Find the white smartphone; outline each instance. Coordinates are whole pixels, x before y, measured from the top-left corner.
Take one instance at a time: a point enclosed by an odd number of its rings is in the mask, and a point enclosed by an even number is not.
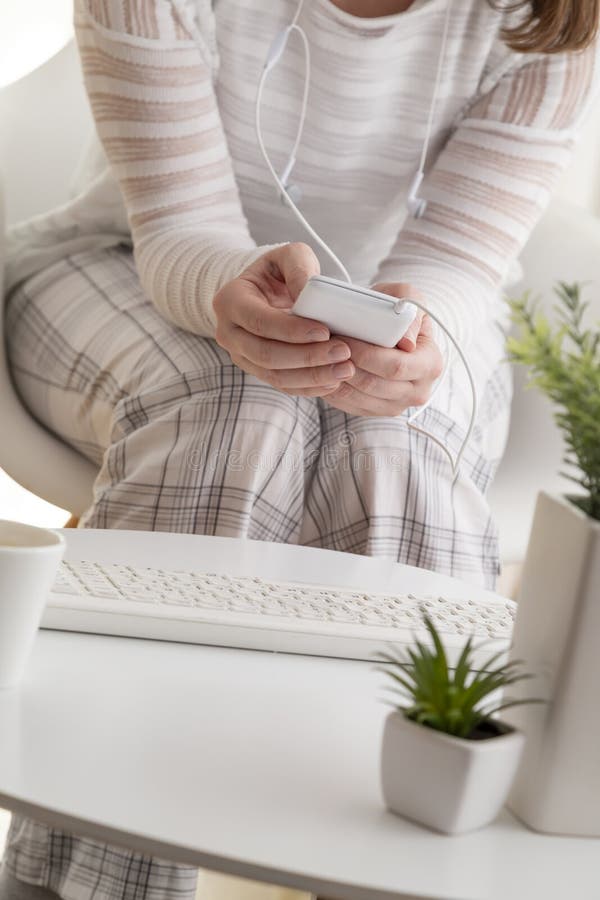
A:
[[[308,280],[292,308],[293,313],[302,317],[314,319],[327,326],[333,334],[357,338],[387,348],[395,347],[413,322],[418,309],[409,299],[402,299],[325,276],[314,276]]]

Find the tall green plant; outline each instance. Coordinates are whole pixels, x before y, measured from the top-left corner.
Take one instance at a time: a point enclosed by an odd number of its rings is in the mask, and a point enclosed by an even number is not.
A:
[[[582,487],[585,496],[570,498],[594,519],[600,520],[600,334],[597,328],[585,328],[583,322],[588,303],[582,301],[580,285],[560,282],[554,290],[560,301],[556,308],[559,323],[551,328],[547,318],[537,310],[528,293],[519,299],[509,300],[512,319],[518,329],[518,335],[509,337],[507,344],[508,356],[511,361],[525,365],[529,370],[529,385],[538,387],[550,400],[556,408],[555,419],[564,436],[567,447],[566,463],[579,469],[576,474],[564,474]]]

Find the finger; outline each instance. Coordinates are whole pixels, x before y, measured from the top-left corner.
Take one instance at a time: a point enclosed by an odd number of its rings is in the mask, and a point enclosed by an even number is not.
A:
[[[325,398],[328,405],[353,416],[372,417],[384,415],[389,417],[390,413],[386,410],[384,412],[378,411],[383,408],[384,401],[378,401],[372,400],[366,403],[364,395],[362,395],[346,383],[342,383],[337,390]]]
[[[254,284],[271,305],[278,308],[290,308],[310,276],[319,274],[320,266],[317,257],[307,244],[297,242],[283,245],[265,253],[257,259],[241,273],[240,278]]]
[[[354,366],[348,362],[341,364],[299,369],[267,369],[255,364],[252,360],[242,356],[232,358],[236,365],[251,373],[261,380],[281,390],[294,390],[308,388],[327,388],[338,387],[343,379],[351,377],[354,372]]]
[[[327,405],[339,410],[351,416],[369,416],[368,412],[358,407],[354,404],[346,399],[339,397],[339,387],[336,391],[324,396]]]
[[[290,396],[317,397],[325,398],[335,393],[339,386],[339,382],[332,385],[310,388],[275,388],[273,389]]]
[[[344,342],[349,346],[351,353],[351,358],[356,367],[384,379],[394,381],[407,381],[420,380],[428,377],[437,378],[441,372],[442,362],[440,351],[431,337],[427,335],[420,335],[417,341],[417,346],[414,351],[408,352],[395,348],[382,348],[369,343],[351,338],[344,338]]]
[[[415,317],[412,323],[407,330],[404,335],[397,344],[398,348],[408,352],[412,352],[416,348],[418,336],[421,330],[421,326],[424,315],[423,311],[418,308]]]
[[[362,385],[357,382],[355,376],[351,379],[347,379],[344,383],[353,388],[356,393],[356,401],[369,406],[376,401],[380,400],[386,403],[387,415],[400,415],[406,408],[423,405],[429,400],[434,382],[428,379],[398,383],[381,380],[381,390],[377,392],[365,391]]]
[[[314,252],[306,243],[294,242],[272,251],[272,258],[278,267],[292,300],[295,301],[309,278],[320,273],[319,261]]]
[[[222,308],[226,306],[225,315],[231,324],[259,337],[293,343],[325,342],[329,340],[330,334],[327,327],[315,320],[305,319],[292,315],[289,311],[272,308],[255,284],[240,278],[228,292],[220,292],[214,303]]]
[[[234,351],[245,357],[257,365],[264,369],[282,370],[287,369],[303,369],[345,363],[350,357],[350,350],[347,344],[338,339],[326,342],[318,342],[306,344],[296,344],[261,338],[240,329],[235,336],[235,346]],[[348,364],[354,372],[353,364]]]
[[[425,314],[417,340],[417,352],[422,348],[426,350],[429,363],[429,367],[425,377],[433,382],[442,376],[447,362],[434,336],[433,322],[429,316]]]
[[[408,283],[400,282],[377,283],[374,287],[375,290],[402,299],[412,300],[423,303],[425,298],[422,292],[416,287]],[[415,349],[417,337],[420,330],[421,321],[423,317],[423,311],[417,308],[417,314],[414,320],[403,337],[398,343],[399,348],[409,352]]]
[[[400,416],[407,408],[423,406],[428,400],[431,393],[432,384],[430,380],[418,382],[405,382],[401,391],[395,396],[386,396],[382,397],[362,391],[352,379],[344,382],[340,389],[347,387],[353,391],[352,397],[355,405],[371,410],[371,414],[391,417]]]
[[[273,389],[290,396],[317,397],[327,397],[335,393],[339,386],[339,382],[325,387],[304,388],[273,388]]]
[[[398,403],[404,402],[408,407],[414,382],[408,381],[394,381],[385,379],[361,369],[357,368],[354,375],[346,382],[363,394],[380,399],[394,401]]]
[[[336,381],[332,383],[324,385],[317,385],[310,387],[297,387],[299,388],[282,387],[276,388],[283,393],[294,396],[321,397],[325,397],[334,393],[339,387],[341,381]],[[268,373],[256,366],[250,361],[242,357],[233,356],[232,360],[236,366],[269,386],[274,387],[268,378]]]
[[[412,384],[412,398],[410,404],[410,406],[420,407],[426,404],[429,400],[431,396],[433,387],[433,382],[429,379],[425,381],[417,381]]]
[[[425,313],[422,320],[421,324],[421,328],[417,340],[417,344],[421,340],[428,338],[429,339],[433,339],[434,330],[433,327],[433,321],[429,315]]]

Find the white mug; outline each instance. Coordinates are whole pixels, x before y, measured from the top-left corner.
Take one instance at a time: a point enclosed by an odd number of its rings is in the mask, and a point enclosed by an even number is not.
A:
[[[63,537],[54,531],[0,519],[0,689],[16,686],[22,678],[34,641],[48,595],[53,585],[66,545]]]

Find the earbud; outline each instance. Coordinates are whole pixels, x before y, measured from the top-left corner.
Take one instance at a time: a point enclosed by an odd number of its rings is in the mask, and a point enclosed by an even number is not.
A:
[[[276,65],[284,51],[289,37],[292,30],[292,26],[288,26],[282,30],[277,34],[270,47],[264,65],[264,69],[268,71]]]
[[[280,196],[281,202],[285,204],[288,197],[293,204],[297,205],[302,197],[302,192],[300,187],[293,183],[289,183],[289,179],[296,162],[296,158],[293,153],[289,158],[287,163],[283,171],[280,176],[280,181],[287,197],[281,191]]]
[[[283,204],[287,204],[287,197],[295,205],[299,204],[302,198],[302,190],[299,185],[292,183],[290,184],[283,184],[285,193],[280,193],[280,199]]]
[[[427,208],[427,201],[417,195],[424,177],[424,172],[420,169],[413,178],[409,189],[406,203],[408,211],[414,218],[418,219],[423,216]]]

